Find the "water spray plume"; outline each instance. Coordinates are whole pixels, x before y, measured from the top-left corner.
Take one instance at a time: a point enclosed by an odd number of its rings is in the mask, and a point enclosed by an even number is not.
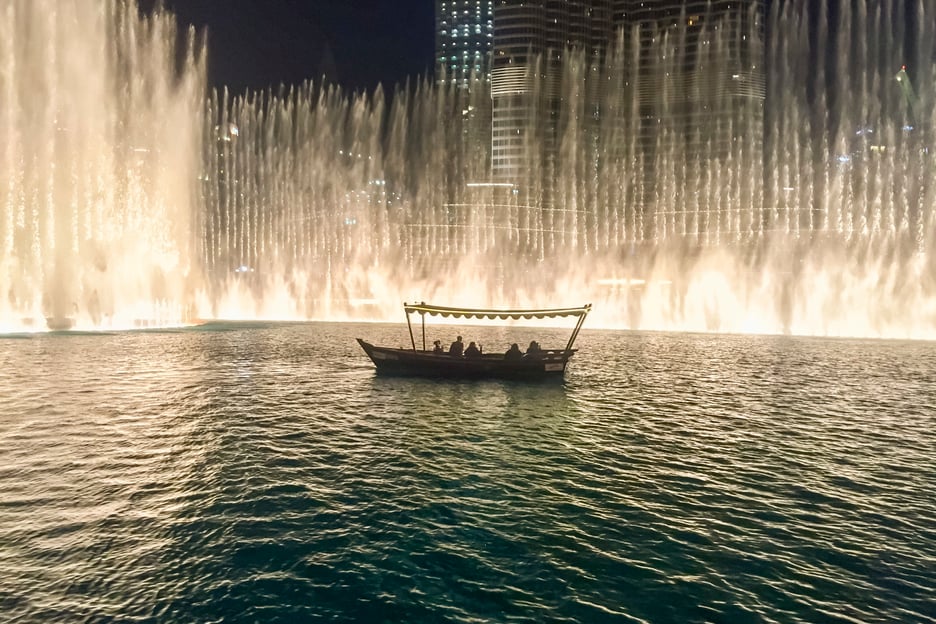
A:
[[[705,19],[697,26],[707,57],[668,29],[648,38],[623,36],[599,64],[567,50],[558,80],[527,76],[532,93],[558,93],[555,159],[543,159],[541,145],[522,135],[528,171],[511,181],[492,179],[486,150],[468,140],[491,101],[486,93],[419,79],[392,92],[348,93],[333,85],[313,83],[237,96],[206,90],[204,45],[163,10],[144,17],[132,1],[7,0],[0,17],[0,329],[151,326],[214,318],[398,320],[401,301],[429,301],[471,307],[549,307],[593,302],[590,326],[667,330],[936,338],[936,264],[933,249],[935,72],[915,70],[912,86],[905,67],[933,67],[936,14],[928,3],[917,3],[910,18],[893,7],[872,11],[868,0],[811,15],[797,2],[774,2],[767,23],[739,34],[759,41],[768,70],[766,107],[733,108],[731,89],[698,93],[699,111],[735,110],[729,117],[713,117],[681,142],[666,77],[704,57],[706,82],[740,88],[755,70],[720,62],[713,51],[733,49],[732,30]],[[636,139],[647,125],[640,97],[657,96],[657,142],[649,149]],[[585,110],[583,94],[598,94],[596,113]],[[689,158],[686,140],[704,157]],[[638,57],[649,72],[633,72]],[[892,68],[902,64],[896,86]]]

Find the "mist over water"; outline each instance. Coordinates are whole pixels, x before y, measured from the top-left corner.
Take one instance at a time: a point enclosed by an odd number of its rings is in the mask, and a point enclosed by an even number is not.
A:
[[[0,327],[42,329],[49,323],[93,327],[165,325],[207,318],[396,319],[404,299],[482,306],[596,305],[589,325],[624,328],[931,338],[936,336],[936,271],[932,254],[935,11],[929,3],[844,3],[840,10],[807,10],[803,2],[775,2],[766,20],[767,106],[736,107],[734,116],[715,116],[687,139],[709,158],[687,158],[663,78],[694,53],[712,82],[747,78],[754,68],[725,66],[718,52],[737,44],[714,19],[699,36],[705,49],[691,50],[679,33],[656,32],[648,55],[650,72],[632,70],[641,52],[627,32],[601,63],[569,52],[558,79],[527,76],[532,93],[560,92],[555,158],[540,158],[541,144],[525,136],[529,168],[513,187],[491,185],[486,155],[468,140],[491,101],[483,95],[418,79],[389,93],[351,94],[329,85],[309,84],[233,97],[206,90],[204,48],[166,13],[142,17],[133,2],[107,1],[91,9],[78,2],[7,0],[0,15],[0,131],[4,140],[0,156]],[[657,145],[648,151],[636,139],[647,123],[639,99],[649,88],[659,92]],[[699,94],[699,110],[723,110],[732,96],[730,89]],[[763,119],[764,151],[747,129]],[[720,146],[726,127],[736,141]],[[597,92],[598,114],[586,105]]]

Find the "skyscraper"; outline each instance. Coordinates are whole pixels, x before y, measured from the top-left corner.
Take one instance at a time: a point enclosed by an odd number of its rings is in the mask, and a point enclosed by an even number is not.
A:
[[[482,111],[489,123],[491,181],[511,184],[518,203],[543,213],[534,218],[538,249],[549,249],[551,240],[574,242],[584,229],[602,228],[602,211],[626,210],[627,234],[611,233],[605,239],[655,242],[678,239],[717,244],[727,239],[738,241],[763,231],[763,135],[765,84],[765,0],[495,0],[491,5],[490,111]],[[474,58],[472,34],[485,31],[474,22],[468,27],[463,21],[484,16],[482,2],[438,2],[438,56],[446,84],[467,86],[464,60]],[[476,143],[484,132],[470,131],[470,139]],[[463,110],[478,115],[478,103]]]
[[[438,80],[468,88],[472,80],[489,83],[490,79],[490,62],[493,39],[493,0],[436,0],[436,64]]]
[[[558,132],[557,106],[563,95],[560,91],[565,52],[574,47],[582,52],[586,63],[598,62],[612,35],[611,0],[497,0],[494,7],[494,39],[492,69],[492,92],[493,118],[492,141],[492,175],[495,180],[524,184],[533,176],[549,176],[549,169],[555,165]]]
[[[637,141],[646,184],[637,210],[658,215],[647,228],[648,236],[659,240],[674,236],[697,237],[703,242],[718,242],[727,237],[739,239],[764,229],[757,212],[762,201],[764,100],[765,96],[765,0],[615,0],[614,21],[636,63],[626,69],[638,108]],[[735,188],[719,189],[718,200],[704,199],[702,208],[688,209],[689,205],[700,206],[698,197],[713,191],[703,187],[711,169],[728,166],[737,171]],[[674,202],[672,189],[677,189],[676,205],[661,205]],[[665,179],[668,187],[664,193],[659,187]]]

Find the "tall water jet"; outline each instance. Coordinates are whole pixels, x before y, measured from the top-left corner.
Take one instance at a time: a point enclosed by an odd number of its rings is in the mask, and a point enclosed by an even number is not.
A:
[[[192,216],[196,214],[201,133],[206,76],[204,48],[191,30],[180,40],[174,17],[158,9],[152,16],[142,16],[134,0],[4,0],[0,5],[0,298],[0,330],[82,327],[121,327],[182,322],[199,282],[193,260]]]
[[[471,180],[484,180],[484,164],[462,143],[463,111],[481,95],[440,89],[424,81],[396,91],[389,106],[381,90],[371,94],[349,94],[334,86],[307,84],[275,92],[254,93],[232,99],[220,92],[210,100],[205,142],[204,213],[201,258],[210,278],[211,313],[221,317],[312,318],[340,319],[350,316],[396,316],[400,300],[428,292],[423,281],[446,280],[461,254],[476,260],[463,231],[482,219],[483,206],[453,202]]]
[[[471,144],[473,116],[490,104],[485,93],[425,82],[389,94],[358,95],[320,86],[211,99],[206,127],[203,228],[198,255],[210,276],[207,299],[212,314],[334,319],[356,314],[361,301],[378,301],[366,313],[393,319],[400,300],[441,299],[465,305],[548,305],[589,300],[595,302],[595,321],[612,327],[906,337],[936,336],[936,285],[932,247],[934,190],[934,8],[928,3],[841,2],[837,8],[788,0],[775,2],[766,17],[752,11],[730,24],[721,15],[681,16],[675,24],[696,23],[691,37],[678,28],[648,22],[622,32],[618,43],[597,59],[569,49],[557,74],[534,62],[516,81],[530,97],[550,100],[515,138],[525,151],[522,168],[511,181],[491,180],[485,147]],[[758,74],[767,76],[767,108],[756,101]],[[912,105],[897,78],[901,66],[915,93]],[[676,115],[706,115],[707,123],[683,125]]]

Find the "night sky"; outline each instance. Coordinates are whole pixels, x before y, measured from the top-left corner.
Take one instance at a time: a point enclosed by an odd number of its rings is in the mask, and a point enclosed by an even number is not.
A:
[[[297,84],[309,79],[319,80],[324,72],[332,81],[354,90],[371,89],[381,82],[386,88],[402,82],[408,77],[425,75],[431,68],[434,51],[434,3],[430,0],[163,0],[163,4],[176,15],[181,24],[190,24],[201,30],[208,29],[209,63],[209,81],[214,87],[228,86],[234,93],[284,84]],[[140,0],[141,9],[149,10],[156,0]]]

